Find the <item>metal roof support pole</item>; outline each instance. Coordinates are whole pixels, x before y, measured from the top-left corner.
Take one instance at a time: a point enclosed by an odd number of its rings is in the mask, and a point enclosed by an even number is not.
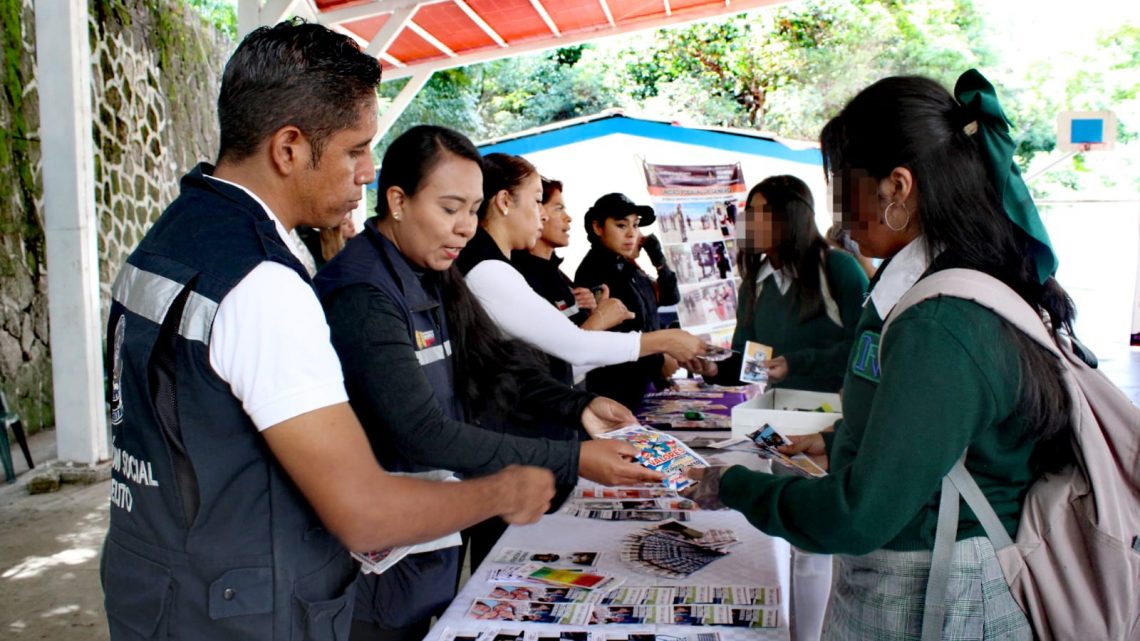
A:
[[[407,83],[397,95],[389,106],[379,117],[377,134],[373,141],[373,146],[379,143],[380,139],[384,137],[410,103],[431,78],[434,72],[430,70],[418,71],[410,77]]]
[[[44,196],[44,214],[54,406],[59,460],[90,464],[109,459],[104,397],[102,327],[99,299],[97,228],[95,208],[91,55],[88,25],[89,12],[87,0],[35,0],[36,49]]]

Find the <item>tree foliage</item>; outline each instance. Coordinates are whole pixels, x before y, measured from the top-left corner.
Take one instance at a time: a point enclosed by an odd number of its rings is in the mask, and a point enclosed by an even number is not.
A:
[[[235,40],[237,36],[237,16],[234,4],[231,0],[187,0],[188,4],[199,12],[203,18],[221,32],[227,35],[231,40]]]
[[[949,82],[967,67],[987,64],[991,57],[982,20],[971,0],[806,0],[772,9],[660,31],[627,47],[580,45],[531,56],[501,60],[454,70],[441,80],[434,77],[393,129],[399,133],[413,122],[444,122],[476,138],[496,137],[531,127],[616,107],[710,125],[761,128],[788,137],[815,139],[822,124],[860,88],[885,75],[914,72]],[[388,87],[383,95],[394,96],[395,87]]]

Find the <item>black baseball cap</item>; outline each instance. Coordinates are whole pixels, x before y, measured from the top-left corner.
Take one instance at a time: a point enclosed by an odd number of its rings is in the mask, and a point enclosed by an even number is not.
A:
[[[624,218],[632,214],[637,214],[639,218],[638,226],[646,226],[655,222],[656,216],[653,208],[646,205],[636,205],[624,194],[615,192],[601,196],[586,213],[584,217],[585,225],[588,233],[592,233],[592,222],[601,222],[610,218]]]

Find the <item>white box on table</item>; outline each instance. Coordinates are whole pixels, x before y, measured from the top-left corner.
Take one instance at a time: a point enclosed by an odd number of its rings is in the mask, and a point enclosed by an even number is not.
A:
[[[840,399],[838,394],[788,389],[774,388],[732,408],[732,433],[734,437],[745,436],[767,423],[785,435],[800,435],[818,432],[831,426],[843,415],[839,412],[813,412],[825,403],[836,410],[840,410]]]

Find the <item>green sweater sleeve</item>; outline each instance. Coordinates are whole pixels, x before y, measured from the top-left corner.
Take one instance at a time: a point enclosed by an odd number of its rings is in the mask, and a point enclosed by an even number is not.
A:
[[[979,432],[1000,423],[1014,411],[1017,385],[994,384],[990,377],[1009,377],[1008,370],[996,364],[995,350],[964,345],[941,321],[928,315],[913,314],[917,307],[897,319],[882,347],[882,374],[854,459],[820,479],[773,476],[734,466],[722,479],[721,498],[726,505],[742,512],[757,528],[811,552],[863,554],[883,547],[916,521],[922,535],[893,549],[931,549],[941,480]]]
[[[868,279],[856,260],[844,251],[830,250],[828,254],[826,267],[832,296],[837,306],[843,325],[843,339],[827,347],[819,348],[805,348],[785,353],[789,371],[801,375],[820,373],[842,372],[845,368],[854,339],[855,328],[859,320],[868,285]]]

